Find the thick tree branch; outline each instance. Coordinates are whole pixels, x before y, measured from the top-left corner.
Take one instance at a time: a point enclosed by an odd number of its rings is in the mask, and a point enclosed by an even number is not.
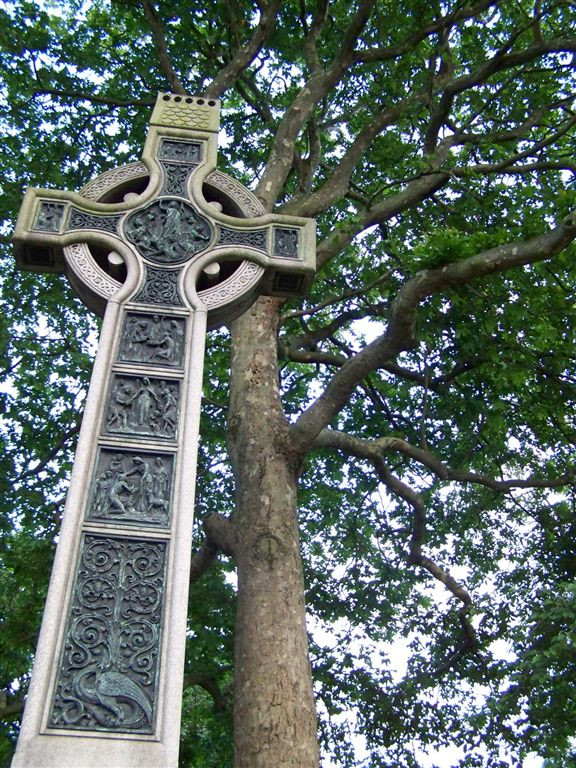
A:
[[[278,348],[278,355],[280,360],[285,360],[293,362],[316,365],[327,365],[333,367],[341,367],[345,363],[347,358],[336,353],[299,349],[283,343],[279,341]]]
[[[334,376],[323,393],[300,417],[291,430],[297,449],[305,451],[318,434],[344,406],[358,383],[370,372],[395,359],[400,352],[411,348],[415,342],[415,327],[418,308],[424,298],[484,276],[547,259],[562,250],[576,238],[576,215],[568,217],[558,226],[547,233],[528,240],[503,245],[433,270],[422,270],[404,284],[395,298],[388,327],[384,334],[348,360]]]
[[[317,265],[319,270],[335,256],[359,234],[371,226],[386,222],[403,211],[430,197],[445,185],[451,179],[448,172],[430,172],[411,181],[401,191],[382,201],[359,212],[353,223],[347,222],[341,227],[336,228],[317,246]]]
[[[412,508],[414,512],[411,538],[408,559],[409,563],[422,567],[445,586],[449,592],[462,602],[462,606],[458,612],[458,616],[463,632],[463,639],[459,646],[445,663],[434,671],[435,675],[439,675],[446,671],[463,655],[474,650],[477,644],[475,631],[468,617],[469,612],[472,605],[472,600],[468,592],[451,574],[422,552],[426,531],[426,512],[422,497],[393,475],[381,461],[379,468],[379,474],[380,478],[392,492],[404,499]]]
[[[573,160],[559,161],[543,161],[514,166],[515,158],[511,158],[510,161],[506,161],[496,164],[478,164],[469,166],[465,168],[452,168],[451,173],[454,177],[461,178],[465,178],[473,174],[486,174],[493,175],[501,173],[508,175],[524,175],[544,171],[566,171],[576,174],[576,164]],[[508,166],[508,162],[513,163]]]
[[[454,95],[478,86],[486,82],[495,74],[530,62],[544,55],[554,53],[576,53],[576,39],[567,38],[537,42],[523,50],[510,53],[504,52],[509,49],[509,44],[499,51],[490,59],[486,61],[470,74],[459,77],[450,82],[445,82],[443,90],[448,94]]]
[[[260,51],[274,28],[277,14],[283,0],[272,0],[261,10],[259,22],[246,46],[237,50],[232,58],[220,71],[214,80],[206,87],[203,95],[207,98],[218,98],[239,79],[244,71],[249,67]]]
[[[304,11],[302,14],[302,25],[306,32],[304,43],[304,54],[311,74],[316,75],[320,74],[322,69],[320,60],[318,55],[317,44],[318,38],[324,27],[328,18],[330,4],[330,0],[320,0],[314,17],[312,23],[308,29]]]
[[[387,271],[369,283],[358,288],[343,292],[341,295],[328,297],[326,300],[310,307],[300,310],[296,310],[288,312],[281,317],[280,326],[290,319],[304,317],[309,317],[332,305],[348,300],[357,296],[361,296],[379,285],[390,277],[390,272]]]
[[[231,519],[217,513],[212,513],[205,518],[203,522],[203,529],[208,541],[210,545],[215,547],[226,555],[233,556],[236,546],[236,541],[234,529]]]
[[[183,685],[184,689],[196,685],[204,689],[212,698],[214,705],[214,712],[224,712],[228,707],[228,703],[226,698],[219,686],[216,677],[207,673],[193,672],[189,672],[184,675]]]
[[[322,447],[340,451],[348,455],[368,460],[378,468],[385,454],[396,452],[412,459],[428,469],[441,481],[468,483],[484,486],[498,492],[507,493],[515,489],[540,488],[559,488],[575,484],[576,472],[552,478],[535,477],[500,480],[488,476],[466,471],[454,470],[435,456],[431,451],[414,446],[407,441],[397,437],[385,437],[377,439],[360,438],[337,430],[323,429],[314,440],[314,447]]]
[[[18,477],[18,481],[21,481],[33,475],[36,475],[44,469],[57,455],[71,438],[75,436],[79,432],[81,424],[81,419],[63,434],[57,443],[46,456],[33,467],[22,472]]]
[[[293,164],[296,139],[309,119],[315,107],[346,72],[353,58],[354,46],[368,19],[375,0],[358,0],[358,6],[350,24],[344,34],[339,52],[328,69],[311,77],[286,111],[275,137],[268,161],[255,192],[268,210],[272,208],[282,189]]]
[[[25,704],[25,698],[20,694],[12,694],[5,691],[0,691],[0,719],[5,720],[13,720],[18,718],[23,712]]]
[[[195,583],[208,571],[217,560],[219,551],[228,556],[233,556],[235,545],[235,537],[233,525],[230,519],[217,513],[212,513],[203,520],[202,527],[206,537],[200,548],[192,554],[190,570],[190,584]]]
[[[205,540],[199,549],[192,553],[190,569],[190,576],[189,583],[192,584],[199,580],[211,567],[217,559],[218,553],[218,547],[212,540]]]
[[[461,8],[453,13],[441,18],[410,35],[402,43],[392,46],[356,51],[354,59],[357,62],[381,62],[397,58],[408,52],[413,51],[418,43],[435,34],[448,29],[458,23],[475,17],[492,7],[498,5],[498,0],[484,0],[475,5],[465,8]]]
[[[119,99],[106,96],[102,96],[92,93],[72,90],[44,88],[39,88],[33,92],[33,98],[38,96],[47,95],[67,100],[78,101],[88,101],[97,104],[102,104],[114,107],[147,107],[154,106],[157,98],[152,98],[149,100],[131,100]]]
[[[439,565],[422,551],[426,532],[426,510],[422,497],[390,472],[381,459],[376,465],[380,479],[392,493],[399,496],[410,505],[413,511],[412,530],[408,558],[409,563],[423,568],[446,587],[448,591],[462,603],[458,615],[463,633],[463,639],[460,645],[450,657],[447,663],[434,671],[437,676],[452,666],[456,660],[466,653],[474,650],[476,646],[476,636],[475,631],[468,618],[468,614],[472,605],[472,600],[467,590],[445,569]]]
[[[163,28],[153,3],[149,0],[138,0],[143,9],[151,31],[159,60],[160,66],[170,85],[170,89],[172,93],[185,95],[186,91],[174,69],[170,58]]]
[[[406,109],[408,104],[415,100],[415,96],[408,96],[392,108],[378,114],[361,130],[327,180],[320,188],[304,199],[292,201],[280,209],[284,213],[309,217],[314,216],[328,208],[331,204],[345,195],[348,190],[352,173],[375,138],[388,126],[394,124]]]

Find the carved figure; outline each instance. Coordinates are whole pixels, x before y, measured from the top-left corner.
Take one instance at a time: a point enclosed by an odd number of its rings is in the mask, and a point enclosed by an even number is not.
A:
[[[166,386],[166,382],[152,379],[146,376],[136,379],[127,376],[118,379],[113,386],[106,423],[107,429],[112,432],[129,433],[167,437],[173,437],[176,431],[178,415],[177,385]]]
[[[151,317],[139,316],[129,316],[126,325],[121,347],[120,358],[140,362],[149,362],[170,365],[182,364],[183,331],[183,320],[170,319],[163,316],[155,315]]]
[[[112,670],[102,670],[99,665],[91,665],[78,674],[75,680],[75,691],[79,699],[88,703],[95,704],[112,713],[113,717],[112,725],[128,727],[137,723],[142,719],[142,713],[146,716],[148,725],[152,726],[152,705],[144,692],[128,675]],[[102,726],[110,726],[109,718],[102,716],[97,707],[93,707],[92,712],[95,718]],[[124,700],[129,702],[135,711],[130,720],[126,719],[124,709],[121,704]],[[134,707],[135,703],[140,709]]]
[[[276,229],[276,255],[294,258],[298,256],[298,232],[293,229]]]
[[[211,238],[210,224],[185,201],[177,198],[162,198],[143,209],[135,212],[128,217],[125,226],[126,235],[129,241],[134,244],[140,253],[147,258],[162,263],[175,263],[185,261],[204,248]]]
[[[160,430],[165,433],[170,434],[175,430],[177,419],[177,408],[178,404],[175,395],[175,388],[172,386],[167,386],[165,382],[161,382],[160,396],[162,405],[160,419]]]
[[[36,220],[35,227],[40,230],[53,231],[58,231],[63,217],[64,207],[62,204],[56,203],[42,202],[39,207]]]
[[[94,499],[92,505],[92,511],[97,516],[105,515],[107,507],[110,491],[114,481],[114,474],[112,470],[108,469],[99,476],[96,481],[95,488]]]
[[[155,457],[155,468],[153,476],[153,494],[155,498],[163,499],[167,499],[168,495],[169,481],[170,473],[165,467],[163,459],[160,457]]]
[[[128,417],[127,412],[133,399],[130,387],[124,382],[118,382],[114,389],[110,406],[110,412],[107,421],[107,425],[108,429],[124,430],[128,430]]]
[[[89,512],[91,518],[105,518],[112,515],[117,519],[122,516],[131,521],[138,520],[164,524],[168,522],[171,471],[166,467],[164,459],[160,456],[144,458],[140,455],[131,455],[113,454],[108,463],[100,462],[101,470],[95,480]],[[126,469],[127,458],[130,463]]]
[[[137,486],[134,490],[133,499],[133,506],[139,510],[144,515],[149,508],[151,500],[153,496],[153,476],[149,467],[143,459],[139,456],[135,456],[132,460],[134,466],[133,469],[127,472],[125,476],[136,476]]]
[[[134,405],[133,410],[136,424],[145,426],[152,425],[151,417],[154,412],[154,404],[159,402],[154,386],[150,382],[149,377],[144,377],[138,391],[133,395],[132,402]]]
[[[109,511],[115,513],[127,515],[127,509],[120,495],[124,492],[128,494],[130,499],[133,492],[134,488],[125,481],[126,475],[123,473],[116,476],[111,483],[108,494]]]
[[[133,317],[128,322],[126,333],[126,346],[129,351],[134,352],[140,348],[141,344],[145,343],[147,339],[147,321],[138,319]]]

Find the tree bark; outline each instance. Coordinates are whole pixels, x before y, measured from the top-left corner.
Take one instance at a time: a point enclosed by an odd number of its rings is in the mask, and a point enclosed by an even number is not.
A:
[[[289,427],[279,401],[276,344],[278,302],[272,299],[262,299],[233,325],[232,385],[229,421],[229,445],[236,482],[237,506],[233,521],[233,552],[238,572],[238,601],[235,643],[234,768],[318,768],[319,761],[315,714],[305,621],[304,589],[296,510],[297,479],[299,459],[291,445]]]

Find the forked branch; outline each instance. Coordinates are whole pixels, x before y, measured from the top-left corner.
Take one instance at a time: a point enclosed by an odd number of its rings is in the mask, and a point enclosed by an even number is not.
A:
[[[150,28],[156,49],[160,66],[170,85],[171,92],[175,94],[185,94],[186,92],[184,87],[174,68],[169,54],[164,30],[153,3],[149,0],[139,0],[140,4],[144,11],[148,24]]]
[[[271,0],[261,12],[259,22],[246,46],[238,49],[230,60],[220,71],[216,77],[206,88],[204,94],[205,98],[218,98],[239,79],[245,70],[249,67],[256,57],[274,28],[277,14],[283,0]]]
[[[319,433],[345,405],[357,385],[371,372],[396,359],[400,352],[412,348],[416,341],[416,320],[420,304],[427,297],[468,283],[475,279],[517,267],[548,259],[568,246],[576,237],[576,215],[566,217],[558,226],[546,233],[525,241],[519,241],[503,245],[477,254],[458,262],[453,262],[433,270],[422,270],[404,284],[395,298],[386,332],[349,359],[335,374],[324,391],[303,413],[291,429],[295,449],[304,452],[309,448]]]

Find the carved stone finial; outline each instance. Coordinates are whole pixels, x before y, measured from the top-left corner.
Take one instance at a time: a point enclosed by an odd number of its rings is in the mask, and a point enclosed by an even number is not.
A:
[[[149,125],[173,127],[191,130],[218,132],[219,126],[220,100],[162,93],[160,92]]]

